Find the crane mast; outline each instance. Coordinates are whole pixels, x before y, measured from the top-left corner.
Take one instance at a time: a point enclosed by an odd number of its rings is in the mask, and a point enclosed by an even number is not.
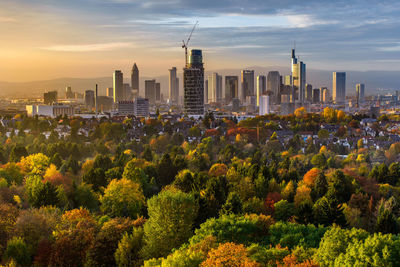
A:
[[[192,35],[194,31],[196,26],[198,25],[198,21],[197,20],[193,27],[191,32],[186,42],[183,39],[182,42],[183,42],[182,47],[183,48],[185,49],[185,67],[187,67],[188,63],[188,58],[187,53],[188,45],[190,41]]]

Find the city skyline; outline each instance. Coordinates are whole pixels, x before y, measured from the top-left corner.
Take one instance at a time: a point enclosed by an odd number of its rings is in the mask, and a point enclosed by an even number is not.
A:
[[[184,57],[180,44],[181,40],[186,38],[194,21],[199,20],[199,25],[194,33],[189,49],[203,49],[207,70],[214,70],[231,67],[238,68],[247,68],[253,66],[286,66],[286,55],[295,40],[302,60],[308,63],[310,69],[319,69],[332,71],[367,70],[400,70],[399,59],[400,48],[396,34],[398,26],[396,15],[400,9],[400,4],[393,1],[387,1],[377,4],[361,1],[344,5],[337,1],[322,4],[316,1],[310,1],[306,4],[299,5],[289,0],[279,4],[254,1],[245,3],[236,4],[232,1],[221,1],[217,3],[204,2],[201,6],[193,1],[147,1],[143,4],[132,1],[69,1],[56,4],[50,1],[5,1],[2,4],[0,15],[0,28],[6,37],[0,45],[0,57],[3,63],[0,74],[0,81],[30,81],[63,77],[96,77],[105,76],[113,69],[120,69],[135,62],[139,65],[144,77],[164,74],[166,69],[176,65],[180,72],[184,65]],[[230,44],[233,37],[235,42]]]

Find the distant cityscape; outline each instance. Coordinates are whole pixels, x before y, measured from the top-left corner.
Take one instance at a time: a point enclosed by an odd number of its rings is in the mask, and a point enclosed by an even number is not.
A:
[[[130,74],[130,83],[124,82],[124,73],[120,70],[115,70],[112,76],[112,84],[102,92],[98,92],[96,84],[92,90],[86,90],[82,93],[74,92],[73,88],[67,84],[64,95],[59,95],[59,91],[51,90],[43,93],[43,99],[21,101],[17,100],[4,105],[7,112],[26,111],[27,115],[32,116],[36,115],[43,116],[75,115],[89,118],[95,116],[128,116],[147,117],[158,112],[191,116],[199,118],[210,112],[223,116],[250,116],[263,115],[272,113],[282,115],[292,114],[297,108],[304,107],[307,112],[320,112],[326,107],[330,107],[354,114],[366,114],[376,118],[382,113],[393,114],[398,112],[399,98],[399,91],[397,90],[389,94],[366,95],[366,85],[361,81],[353,88],[346,88],[346,72],[332,72],[332,90],[328,89],[328,80],[325,86],[317,88],[307,82],[307,73],[306,64],[296,56],[296,50],[292,49],[290,59],[291,73],[282,73],[272,70],[267,73],[255,75],[255,71],[251,69],[242,69],[240,75],[221,75],[216,72],[205,76],[202,50],[193,49],[188,53],[183,72],[183,95],[180,95],[180,81],[178,77],[178,68],[175,66],[168,70],[168,95],[162,94],[161,83],[155,79],[148,79],[144,81],[144,87],[140,88],[140,75],[139,66],[134,62]]]

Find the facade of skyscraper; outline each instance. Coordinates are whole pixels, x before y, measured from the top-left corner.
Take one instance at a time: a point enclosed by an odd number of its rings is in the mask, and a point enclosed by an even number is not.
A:
[[[321,87],[320,90],[321,95],[322,93],[321,101],[324,103],[328,103],[330,100],[330,96],[329,91],[327,87]]]
[[[129,83],[125,83],[123,84],[124,90],[124,98],[123,96],[124,101],[132,101],[133,95],[132,97],[132,92],[131,87]]]
[[[149,104],[152,105],[154,105],[156,101],[156,93],[157,95],[156,88],[156,80],[154,79],[150,80],[146,80],[145,83],[145,98],[149,100]]]
[[[356,100],[358,105],[362,104],[364,102],[365,92],[365,85],[363,84],[357,84],[356,87]]]
[[[292,49],[292,77],[293,93],[292,91],[293,96],[293,100],[297,100],[302,104],[303,104],[305,100],[305,96],[306,74],[306,66],[307,65],[302,62],[298,62],[298,58],[296,58],[295,53],[295,49]]]
[[[110,87],[106,88],[106,96],[109,97],[113,97],[113,87]]]
[[[305,98],[308,103],[314,102],[313,101],[313,89],[311,84],[306,84]]]
[[[262,75],[258,75],[257,78],[257,106],[261,105],[260,104],[260,99],[262,95],[266,93],[267,89],[267,85],[266,76]]]
[[[263,95],[260,97],[259,110],[259,115],[262,116],[268,114],[270,114],[270,96],[268,95]]]
[[[268,73],[267,80],[267,91],[269,91],[272,95],[273,103],[279,104],[280,102],[280,91],[281,79],[280,75],[278,71],[271,71]]]
[[[131,88],[133,91],[133,95],[138,96],[139,96],[139,70],[135,62],[134,64],[131,71]]]
[[[290,75],[286,75],[284,78],[284,85],[291,86],[292,84],[292,76]]]
[[[67,88],[66,86],[66,91],[65,93],[66,99],[73,99],[74,97],[74,92],[73,94],[72,89],[69,85]]]
[[[170,103],[174,104],[178,104],[179,102],[179,79],[177,76],[177,68],[175,67],[171,67],[173,68],[169,69],[169,97]]]
[[[320,89],[317,88],[312,90],[313,94],[312,95],[312,103],[316,104],[320,103],[320,99],[321,99],[320,95],[321,95]]]
[[[216,102],[220,102],[222,99],[222,76],[217,73],[214,73],[208,77],[208,101],[209,103]]]
[[[86,90],[84,94],[85,106],[89,109],[91,109],[95,107],[95,92],[92,90]]]
[[[204,115],[204,70],[201,50],[191,50],[190,52],[189,61],[187,65],[184,69],[184,106],[184,110],[186,114],[191,115]]]
[[[225,76],[225,101],[226,103],[230,103],[231,102],[233,98],[237,98],[239,97],[238,94],[239,93],[238,88],[238,76]]]
[[[250,96],[254,96],[254,84],[255,86],[254,79],[254,70],[242,70],[241,73],[241,91],[239,96],[242,102],[245,102],[247,97]]]
[[[161,87],[160,83],[156,83],[155,86],[156,93],[155,97],[156,97],[155,99],[156,103],[160,103],[161,101]]]
[[[345,103],[346,91],[346,73],[344,72],[333,72],[333,78],[332,95],[333,101],[337,104],[343,104]]]
[[[124,95],[123,78],[123,74],[120,70],[116,70],[113,75],[113,93],[114,103],[125,100],[124,99]]]

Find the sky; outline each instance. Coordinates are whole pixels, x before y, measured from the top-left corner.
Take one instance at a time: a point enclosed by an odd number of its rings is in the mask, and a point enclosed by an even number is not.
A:
[[[329,0],[140,0],[1,0],[0,7],[0,80],[9,82],[42,80],[63,77],[98,77],[111,76],[114,69],[120,69],[127,73],[136,61],[143,76],[166,75],[169,67],[176,66],[181,70],[184,64],[184,52],[181,46],[182,40],[187,38],[195,22],[199,21],[188,47],[202,49],[207,70],[234,68],[288,66],[290,61],[290,49],[296,44],[296,53],[309,69],[318,69],[334,71],[365,70],[400,70],[400,1],[396,0]]]

